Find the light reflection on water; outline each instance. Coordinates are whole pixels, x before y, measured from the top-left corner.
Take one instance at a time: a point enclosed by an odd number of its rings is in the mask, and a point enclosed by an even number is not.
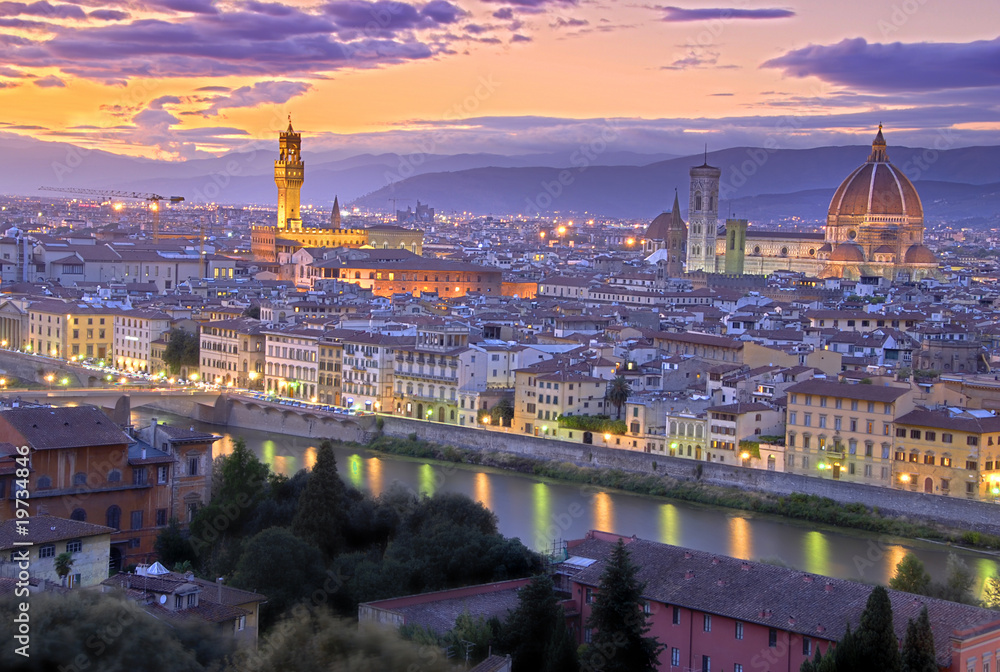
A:
[[[542,482],[532,476],[502,472],[486,472],[382,455],[374,456],[365,451],[337,445],[335,451],[342,478],[352,486],[379,495],[395,482],[420,493],[459,492],[481,502],[496,513],[501,532],[540,550],[550,549],[554,538],[575,539],[594,528],[751,560],[771,558],[807,572],[869,582],[887,583],[896,564],[909,549],[917,554],[935,580],[943,580],[949,546],[894,538],[880,541],[878,537],[861,531],[817,529],[809,523],[616,492],[597,491],[566,483]],[[225,436],[215,446],[215,455],[230,453],[234,435],[244,437],[249,448],[278,472],[292,475],[305,464],[313,464],[318,441],[249,430],[221,430],[216,426],[194,423],[195,427]],[[960,553],[978,578],[976,590],[981,591],[985,579],[998,573],[997,559],[991,556],[965,552]],[[139,408],[133,414],[133,424],[147,426],[151,414]],[[155,415],[174,424],[192,425],[191,421],[159,412]]]

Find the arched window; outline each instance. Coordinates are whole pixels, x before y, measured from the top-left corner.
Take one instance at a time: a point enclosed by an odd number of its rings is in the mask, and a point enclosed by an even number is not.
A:
[[[695,210],[702,210],[702,196],[701,192],[696,192],[695,197]]]
[[[41,489],[49,489],[52,487],[51,478],[47,476],[42,476],[38,478],[38,479],[36,488]]]
[[[116,483],[121,481],[121,472],[115,469],[113,469],[108,472],[107,479],[108,483]]]
[[[87,475],[83,472],[77,472],[73,477],[73,486],[81,486],[86,485],[87,479]]]
[[[106,526],[116,530],[120,530],[121,510],[117,505],[113,505],[107,509],[106,518]]]
[[[83,522],[87,521],[86,520],[86,513],[84,509],[80,508],[77,508],[72,511],[70,518],[72,520]]]

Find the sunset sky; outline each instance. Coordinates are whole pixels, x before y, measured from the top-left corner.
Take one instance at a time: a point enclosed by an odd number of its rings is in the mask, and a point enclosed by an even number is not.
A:
[[[82,0],[78,2],[1,2],[0,7],[0,134],[19,134],[150,157],[184,159],[269,143],[291,113],[296,127],[307,131],[311,150],[454,153],[486,151],[507,154],[568,150],[604,138],[617,150],[681,154],[740,145],[799,147],[868,142],[880,120],[893,144],[956,146],[1000,143],[1000,15],[995,0],[798,0],[794,2],[687,2],[678,6],[607,0],[480,0],[279,2],[191,0]]]

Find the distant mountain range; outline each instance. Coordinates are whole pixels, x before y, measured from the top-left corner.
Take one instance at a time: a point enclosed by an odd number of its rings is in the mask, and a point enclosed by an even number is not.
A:
[[[530,168],[488,168],[415,176],[358,199],[359,206],[374,207],[392,196],[405,203],[418,198],[439,210],[502,214],[532,211],[593,214],[648,219],[671,207],[675,188],[679,191],[681,208],[686,212],[689,186],[688,169],[706,160],[701,156],[671,159],[642,166],[598,166],[566,169]],[[720,215],[734,211],[738,216],[756,220],[798,216],[808,219],[823,219],[834,190],[851,171],[865,161],[870,149],[860,146],[768,151],[757,148],[734,148],[707,154],[708,164],[722,168]],[[924,202],[928,220],[995,216],[999,211],[1000,147],[969,147],[928,154],[935,161],[925,161],[923,148],[889,147],[890,158],[915,182]]]
[[[472,212],[484,214],[549,213],[589,213],[611,217],[650,218],[670,207],[677,188],[682,209],[687,212],[688,170],[706,157],[607,152],[588,163],[579,155],[560,153],[507,156],[492,154],[433,155],[366,154],[346,157],[339,151],[316,153],[305,152],[306,176],[301,201],[327,207],[337,195],[341,203],[388,211],[394,202],[401,209],[419,200],[443,212]],[[275,204],[277,196],[272,177],[275,148],[179,162],[132,158],[97,150],[87,152],[70,145],[0,134],[0,153],[9,160],[0,163],[0,194],[36,194],[39,186],[123,189],[182,196],[195,202]],[[833,190],[870,153],[867,145],[774,151],[742,147],[708,153],[707,162],[723,169],[720,216],[728,212],[757,221],[798,217],[809,220],[824,218]],[[1000,146],[958,148],[941,151],[889,146],[890,159],[914,181],[923,199],[928,221],[996,217],[1000,210]]]

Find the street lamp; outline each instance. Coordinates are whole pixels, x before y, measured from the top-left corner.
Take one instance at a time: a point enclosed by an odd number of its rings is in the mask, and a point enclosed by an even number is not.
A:
[[[605,445],[607,448],[611,437],[611,433],[605,433],[603,436],[605,443]]]
[[[51,391],[52,384],[55,379],[55,378],[54,374],[48,374],[45,376],[45,380],[49,383],[49,388]]]

